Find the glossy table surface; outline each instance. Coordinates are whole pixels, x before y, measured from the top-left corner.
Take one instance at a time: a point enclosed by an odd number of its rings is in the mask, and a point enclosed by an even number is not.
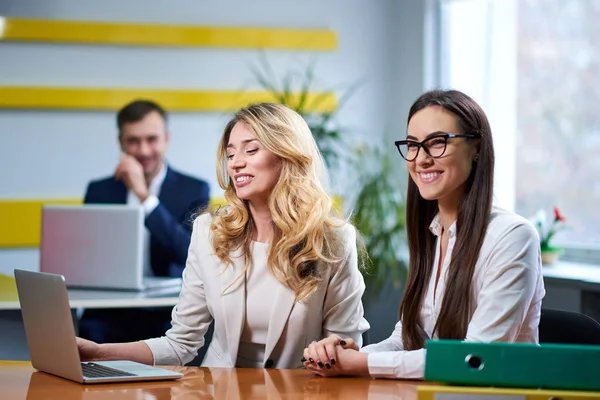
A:
[[[358,378],[323,378],[315,376],[305,370],[241,369],[184,367],[164,367],[185,373],[183,379],[176,381],[117,383],[94,385],[83,385],[37,371],[27,362],[0,361],[0,399],[5,400],[33,400],[37,399],[50,400],[94,400],[98,399],[125,400],[152,400],[241,399],[392,399],[417,400],[417,385],[424,382]]]

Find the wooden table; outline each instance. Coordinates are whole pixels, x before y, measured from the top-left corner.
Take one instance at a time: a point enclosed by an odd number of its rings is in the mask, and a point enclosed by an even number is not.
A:
[[[423,382],[358,378],[322,378],[315,376],[304,370],[244,369],[182,367],[164,367],[185,373],[183,379],[176,381],[125,383],[115,383],[96,385],[83,385],[40,372],[35,371],[29,362],[0,361],[0,399],[5,400],[76,400],[157,400],[236,399],[301,399],[305,400],[322,399],[390,399],[417,400],[417,385]]]

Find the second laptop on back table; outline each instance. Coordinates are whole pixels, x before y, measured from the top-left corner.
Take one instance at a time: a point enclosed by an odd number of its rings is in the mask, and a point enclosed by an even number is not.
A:
[[[116,289],[137,291],[180,287],[182,278],[144,276],[144,217],[143,208],[125,205],[44,205],[42,211],[42,223],[40,249],[40,271],[64,276],[68,287],[75,288]]]

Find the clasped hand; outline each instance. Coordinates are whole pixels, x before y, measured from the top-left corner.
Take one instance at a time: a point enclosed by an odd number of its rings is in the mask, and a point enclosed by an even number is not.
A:
[[[359,352],[359,348],[353,339],[349,338],[343,339],[337,335],[332,335],[317,342],[311,343],[308,347],[304,349],[304,356],[302,361],[306,369],[320,376],[339,376],[343,375],[360,376],[368,376],[367,354]]]

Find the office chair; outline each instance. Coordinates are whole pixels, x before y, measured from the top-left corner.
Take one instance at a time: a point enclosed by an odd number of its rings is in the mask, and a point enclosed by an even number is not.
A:
[[[580,344],[584,345],[600,345],[600,324],[589,316],[580,313],[549,309],[542,309],[539,327],[539,343],[546,343]]]

